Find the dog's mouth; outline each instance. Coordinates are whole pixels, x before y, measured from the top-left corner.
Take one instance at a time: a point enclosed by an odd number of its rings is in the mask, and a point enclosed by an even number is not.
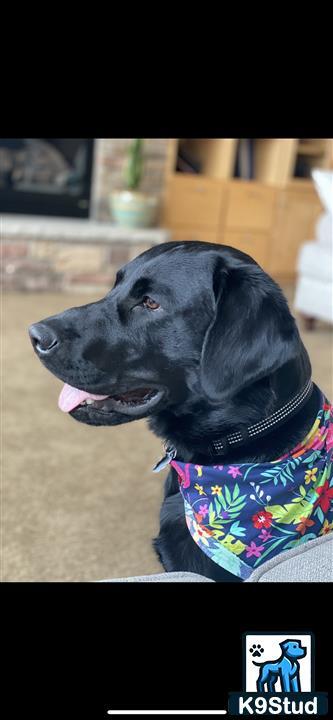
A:
[[[127,391],[121,394],[103,395],[99,395],[90,393],[65,384],[60,394],[58,402],[59,407],[63,412],[72,413],[76,410],[96,411],[103,414],[118,412],[130,415],[137,415],[156,405],[164,394],[162,390],[149,387],[138,388]]]

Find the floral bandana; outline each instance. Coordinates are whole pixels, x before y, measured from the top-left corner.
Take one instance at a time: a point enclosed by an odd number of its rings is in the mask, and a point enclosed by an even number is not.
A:
[[[184,501],[186,522],[193,539],[205,554],[228,571],[244,580],[263,562],[284,551],[333,531],[333,487],[332,464],[333,434],[333,407],[322,394],[322,403],[314,423],[306,438],[290,452],[274,461],[265,463],[230,465],[197,465],[171,460],[170,464],[177,471],[180,488]]]

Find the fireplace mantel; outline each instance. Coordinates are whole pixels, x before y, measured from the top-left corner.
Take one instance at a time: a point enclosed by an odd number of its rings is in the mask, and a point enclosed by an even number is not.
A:
[[[85,219],[54,218],[3,214],[0,218],[2,269],[1,283],[3,288],[9,290],[34,291],[61,291],[96,292],[101,293],[112,287],[117,270],[138,255],[153,246],[170,240],[170,234],[167,230],[159,228],[135,229],[126,229],[107,222]]]
[[[152,245],[168,241],[171,235],[166,229],[160,228],[135,229],[119,227],[112,223],[98,221],[90,219],[62,218],[24,215],[0,214],[2,241],[24,238],[36,240],[58,240],[62,242],[92,243],[96,242],[109,244],[118,243],[138,244],[145,243]]]

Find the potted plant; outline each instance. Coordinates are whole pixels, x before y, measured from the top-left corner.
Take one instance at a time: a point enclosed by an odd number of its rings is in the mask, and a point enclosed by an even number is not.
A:
[[[156,216],[157,206],[157,197],[144,193],[138,191],[141,181],[143,172],[143,139],[134,139],[131,143],[128,150],[128,156],[124,171],[124,175],[125,189],[113,191],[110,198],[112,214],[117,224],[124,227],[130,227],[135,228],[144,227],[148,227],[153,224]]]

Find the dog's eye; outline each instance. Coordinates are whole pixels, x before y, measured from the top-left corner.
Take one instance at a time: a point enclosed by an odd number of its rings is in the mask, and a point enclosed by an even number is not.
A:
[[[159,308],[160,306],[161,305],[148,296],[146,296],[143,298],[142,305],[146,308],[147,308],[151,310],[155,310]]]

